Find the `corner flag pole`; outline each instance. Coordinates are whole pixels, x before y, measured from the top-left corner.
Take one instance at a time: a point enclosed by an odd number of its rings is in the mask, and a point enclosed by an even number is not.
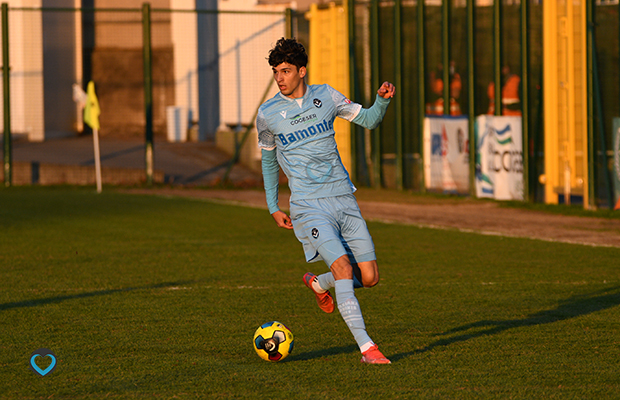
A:
[[[101,170],[100,155],[98,131],[100,127],[99,121],[100,109],[97,97],[96,96],[94,82],[90,81],[87,87],[87,98],[86,105],[84,109],[84,122],[93,129],[93,139],[95,158],[95,166],[96,178],[97,192],[102,193],[102,185]]]
[[[95,159],[96,181],[97,193],[101,193],[102,191],[101,163],[100,162],[100,153],[99,144],[98,129],[93,129],[93,135],[94,147]]]

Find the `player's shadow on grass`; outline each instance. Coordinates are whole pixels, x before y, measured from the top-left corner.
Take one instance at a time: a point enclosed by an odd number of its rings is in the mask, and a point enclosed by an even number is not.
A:
[[[114,289],[110,289],[87,292],[68,295],[51,297],[0,304],[0,311],[3,311],[11,309],[33,307],[59,303],[70,300],[81,299],[110,295],[118,293],[129,292],[140,290],[147,290],[169,288],[196,283],[199,282],[194,280],[190,281],[167,282],[156,284],[142,286]]]
[[[562,321],[594,313],[620,305],[620,286],[583,295],[574,296],[562,302],[554,309],[541,311],[522,318],[507,320],[484,320],[460,326],[434,336],[444,336],[462,333],[455,336],[442,338],[422,348],[410,352],[393,355],[391,359],[395,361],[414,355],[424,353],[440,346],[446,346],[476,338],[498,334],[510,329],[548,324]],[[463,333],[471,330],[476,332]]]
[[[290,356],[288,361],[294,362],[295,361],[302,361],[315,359],[338,355],[339,354],[360,352],[358,346],[354,345],[334,347],[313,351],[297,354],[293,354]]]

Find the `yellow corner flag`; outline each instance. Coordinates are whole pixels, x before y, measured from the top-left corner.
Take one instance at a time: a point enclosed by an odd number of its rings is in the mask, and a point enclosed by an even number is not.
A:
[[[87,99],[86,104],[84,110],[84,122],[88,125],[93,129],[99,130],[100,128],[99,120],[100,110],[99,103],[95,93],[95,89],[94,82],[90,81],[87,87]]]

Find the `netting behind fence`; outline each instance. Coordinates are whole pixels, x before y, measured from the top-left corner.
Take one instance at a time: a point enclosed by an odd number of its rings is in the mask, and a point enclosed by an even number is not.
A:
[[[31,9],[9,8],[9,27],[12,133],[26,135],[31,140],[43,140],[52,136],[74,134],[82,130],[79,105],[74,101],[73,84],[85,89],[89,80],[94,81],[101,108],[101,135],[137,136],[145,133],[144,15],[141,9]],[[153,130],[156,136],[165,136],[170,129],[169,118],[178,118],[194,140],[212,138],[218,128],[244,126],[250,123],[271,78],[271,71],[265,60],[268,49],[286,32],[284,12],[216,12],[208,10],[175,10],[153,9],[150,14],[150,66],[152,85],[152,108]],[[275,95],[275,86],[269,95]]]
[[[472,86],[468,83],[467,10],[465,1],[449,1],[448,28],[443,28],[445,1],[424,0],[424,50],[419,45],[419,1],[401,0],[400,27],[395,26],[395,1],[355,0],[354,23],[355,72],[352,98],[368,107],[373,102],[378,83],[396,80],[395,54],[401,55],[399,121],[392,105],[376,138],[368,131],[355,131],[357,181],[368,183],[377,177],[373,170],[380,165],[383,185],[394,186],[397,162],[403,163],[403,187],[420,190],[421,120],[424,114],[442,113],[463,114],[473,105],[474,116],[492,112],[491,85],[498,67],[493,50],[493,26],[501,24],[500,68],[510,72],[501,76],[502,86],[510,74],[528,78],[527,94],[529,141],[526,146],[530,159],[530,189],[537,201],[543,199],[538,177],[544,173],[543,103],[541,94],[544,89],[542,75],[543,3],[538,0],[529,0],[529,65],[523,65],[521,35],[521,1],[501,1],[501,21],[494,21],[493,1],[476,0],[474,11],[474,73]],[[141,9],[111,10],[37,9],[9,8],[9,29],[12,132],[35,140],[82,131],[80,109],[73,97],[72,84],[85,88],[89,79],[95,82],[101,106],[101,135],[143,135],[145,128],[143,17]],[[150,15],[151,27],[152,119],[156,138],[170,133],[171,124],[188,135],[183,140],[211,139],[220,127],[234,130],[252,123],[252,117],[271,80],[271,73],[265,59],[268,50],[287,30],[286,14],[281,6],[268,6],[269,12],[240,12],[234,9],[239,3],[229,2],[226,12],[153,9]],[[608,198],[610,164],[613,157],[612,120],[620,115],[618,1],[597,0],[594,4],[596,77],[592,95],[595,101],[595,175],[597,198]],[[309,48],[308,21],[302,12],[293,15],[294,35]],[[447,69],[450,104],[444,104],[443,75]],[[376,50],[372,49],[373,34],[379,39]],[[400,49],[395,48],[397,32],[400,36]],[[267,96],[273,96],[278,90],[274,85]],[[446,30],[449,36],[446,42],[442,36]],[[371,24],[376,16],[376,32]],[[424,90],[423,102],[418,94]]]
[[[600,200],[599,205],[612,207],[618,200],[613,197],[613,175],[617,174],[620,181],[620,168],[614,165],[614,158],[618,159],[620,152],[620,148],[616,147],[613,140],[614,126],[614,118],[620,118],[620,27],[620,10],[617,0],[612,1],[598,1],[594,12],[595,32],[595,63],[594,67],[597,73],[594,80],[595,89],[593,93],[595,106],[600,103],[600,113],[596,112],[596,131],[594,136],[596,140],[596,194]]]

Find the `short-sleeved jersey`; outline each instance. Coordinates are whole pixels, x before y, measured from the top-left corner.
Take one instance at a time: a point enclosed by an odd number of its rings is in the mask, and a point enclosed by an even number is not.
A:
[[[288,178],[291,191],[291,201],[344,195],[353,193],[356,189],[352,183],[338,153],[333,126],[336,116],[352,122],[363,106],[352,102],[329,85],[308,85],[306,92],[302,98],[292,99],[279,93],[260,106],[256,123],[260,147],[269,150],[277,149],[278,163]]]

